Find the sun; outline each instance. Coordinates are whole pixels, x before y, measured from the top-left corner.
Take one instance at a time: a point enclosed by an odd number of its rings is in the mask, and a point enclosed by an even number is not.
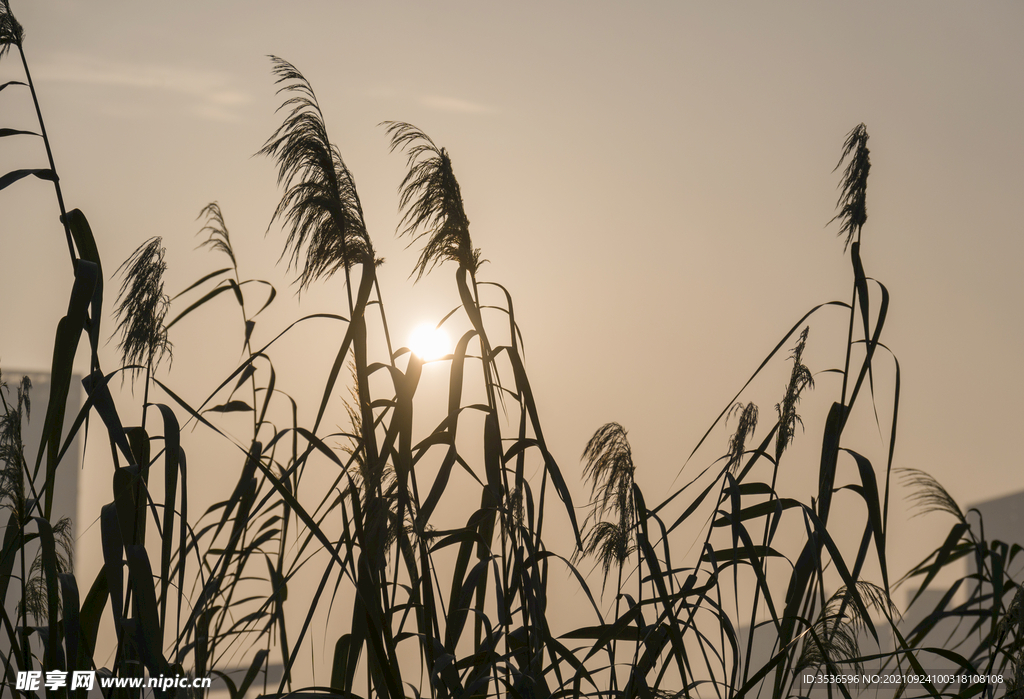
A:
[[[418,325],[409,336],[408,346],[411,351],[426,361],[436,360],[452,352],[450,340],[444,329],[436,328],[433,324],[424,322]]]

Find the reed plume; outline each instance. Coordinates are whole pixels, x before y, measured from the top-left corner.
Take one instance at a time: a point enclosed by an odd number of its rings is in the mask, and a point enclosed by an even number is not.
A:
[[[790,379],[782,402],[775,405],[779,418],[779,426],[776,444],[776,462],[780,459],[783,452],[794,440],[796,424],[804,425],[796,410],[803,391],[807,388],[813,388],[813,378],[810,371],[802,362],[802,356],[810,328],[805,328],[801,333],[797,342],[790,355],[793,362]]]
[[[23,28],[14,16],[10,8],[9,0],[0,0],[0,59],[4,56],[11,46],[21,46],[24,35]]]
[[[737,401],[727,414],[727,419],[737,413],[739,417],[736,431],[729,440],[728,465],[730,472],[735,473],[739,468],[745,449],[746,440],[753,435],[756,428],[758,416],[758,407],[752,402],[745,405]]]
[[[844,251],[856,237],[859,242],[861,230],[867,218],[866,205],[866,185],[870,167],[869,149],[867,147],[868,135],[865,124],[861,123],[848,133],[841,157],[835,169],[838,169],[848,160],[840,186],[841,193],[836,206],[841,207],[839,212],[831,221],[841,220],[839,235],[846,235]]]
[[[372,245],[366,229],[360,202],[352,175],[342,159],[339,149],[330,142],[322,112],[313,90],[306,78],[290,62],[271,56],[278,92],[289,96],[278,109],[287,111],[286,118],[258,153],[275,158],[278,166],[278,183],[286,189],[271,221],[282,219],[289,231],[282,257],[289,256],[289,268],[300,269],[300,288],[304,289],[317,279],[329,277],[342,268],[347,272],[355,263],[376,263]]]
[[[591,511],[587,517],[594,522],[585,538],[582,552],[574,557],[592,556],[602,568],[605,583],[613,566],[620,568],[635,549],[634,534],[635,505],[633,499],[633,489],[635,468],[626,430],[619,423],[611,422],[598,429],[588,443],[582,455],[584,479],[591,484]],[[603,515],[609,515],[612,521],[602,521]]]
[[[204,207],[197,218],[206,218],[206,224],[197,234],[209,233],[208,237],[198,247],[221,252],[229,258],[237,274],[237,262],[226,224],[220,207],[217,202],[211,202]]]
[[[410,123],[384,121],[391,140],[391,151],[400,148],[406,151],[409,170],[400,187],[400,207],[405,213],[399,225],[402,235],[412,237],[412,242],[428,238],[414,270],[418,280],[427,272],[445,260],[455,261],[471,273],[475,273],[481,263],[480,249],[473,249],[469,231],[469,221],[464,210],[460,187],[454,175],[450,156],[444,148],[440,148],[423,132]]]
[[[161,237],[154,237],[142,245],[117,269],[123,276],[116,313],[119,322],[117,331],[121,334],[120,348],[124,366],[134,365],[133,374],[141,367],[151,371],[157,368],[164,357],[172,358],[172,347],[164,321],[169,308],[170,299],[164,292],[163,276],[166,271],[165,253]]]

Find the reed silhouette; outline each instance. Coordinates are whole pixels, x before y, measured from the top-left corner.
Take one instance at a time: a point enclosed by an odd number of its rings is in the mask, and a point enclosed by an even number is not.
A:
[[[313,87],[293,64],[273,57],[283,121],[258,152],[275,163],[283,193],[269,230],[284,227],[282,253],[303,291],[316,283],[345,288],[338,312],[303,316],[285,327],[273,327],[260,316],[278,296],[272,282],[244,277],[220,205],[204,206],[201,246],[229,263],[171,297],[163,291],[163,243],[150,239],[118,269],[121,364],[110,372],[100,366],[103,275],[96,238],[80,210],[67,212],[23,48],[24,34],[6,0],[0,0],[0,59],[19,53],[26,78],[1,85],[0,100],[23,99],[26,87],[40,118],[38,133],[0,128],[0,138],[42,138],[49,163],[0,176],[0,191],[30,176],[53,182],[75,276],[67,313],[56,329],[45,433],[34,464],[26,461],[20,426],[32,415],[27,381],[0,393],[0,505],[7,514],[0,557],[0,598],[21,600],[3,609],[4,693],[20,671],[87,671],[123,678],[178,674],[220,677],[233,699],[248,695],[368,697],[782,697],[804,695],[803,674],[847,675],[875,667],[918,675],[942,662],[968,677],[1000,675],[1004,683],[924,681],[913,690],[929,696],[1015,696],[1022,690],[1024,597],[1007,572],[1020,547],[987,540],[938,483],[924,472],[895,468],[900,366],[881,338],[890,299],[885,286],[865,273],[861,252],[870,162],[865,125],[854,127],[843,144],[837,222],[851,261],[851,300],[816,304],[782,335],[690,452],[683,486],[654,502],[640,489],[626,429],[615,422],[599,427],[581,455],[591,497],[581,526],[564,473],[550,450],[524,357],[511,292],[481,277],[481,263],[449,152],[411,123],[384,122],[391,149],[405,151],[408,173],[399,188],[402,233],[421,249],[414,277],[453,270],[460,301],[443,322],[468,328],[442,360],[449,391],[438,398],[416,394],[425,360],[404,347],[393,348],[377,272],[380,262],[366,226],[354,178],[331,139]],[[95,581],[78,581],[72,571],[67,526],[52,513],[53,486],[69,445],[91,417],[115,456],[112,488],[100,519],[104,563]],[[192,382],[187,375],[160,381],[153,370],[170,353],[172,329],[192,314],[219,314],[233,300],[244,339],[241,362],[196,405],[170,384]],[[332,323],[342,336],[309,425],[274,370],[276,343],[313,320]],[[894,582],[886,545],[893,474],[915,490],[920,507],[954,519],[944,544]],[[198,517],[190,508],[186,451],[192,426],[224,440],[237,456],[234,487]],[[917,600],[938,574],[966,556],[977,562],[912,629],[903,627],[891,594],[899,584],[912,585]],[[806,343],[833,341],[808,331],[820,312],[849,313],[843,367],[814,372],[803,363]],[[768,368],[789,363],[790,375],[768,429],[745,392]],[[327,686],[302,687],[296,669],[317,652],[310,630],[323,623],[335,644]],[[71,367],[83,335],[88,343],[87,401],[67,434],[63,429]],[[880,427],[882,459],[870,460],[846,430],[853,414],[877,415],[881,403],[893,417]],[[123,377],[143,382],[141,426],[127,427],[108,384]],[[821,435],[804,435],[798,406],[811,389],[835,392]],[[566,578],[588,603],[590,618],[559,619],[554,578]],[[779,490],[782,461],[817,484],[807,502]],[[553,519],[573,534],[574,549],[555,552],[544,541]],[[109,660],[95,653],[103,617],[112,620],[117,650]],[[444,417],[424,430],[413,400],[438,400]],[[821,440],[820,454],[810,464],[789,448],[800,439]],[[874,373],[881,361],[896,374],[886,393]],[[330,487],[310,483],[310,465],[330,472]],[[860,534],[853,548],[837,543],[836,528]],[[821,691],[843,697],[860,690],[837,683]],[[936,635],[948,619],[960,623],[965,633]],[[348,423],[332,434],[324,427],[336,413]],[[304,587],[312,591],[306,604],[287,593]],[[251,426],[239,433],[236,413],[251,415]],[[688,527],[701,531],[697,548],[682,532]],[[278,683],[267,679],[274,663],[284,668]],[[154,694],[199,694],[201,690],[168,689]],[[145,690],[120,688],[116,696],[138,696]],[[701,463],[717,442],[722,456]],[[601,572],[600,591],[586,561]],[[86,694],[60,687],[49,695]]]

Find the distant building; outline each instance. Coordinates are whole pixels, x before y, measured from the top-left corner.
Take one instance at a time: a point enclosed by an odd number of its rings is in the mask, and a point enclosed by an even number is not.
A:
[[[976,504],[968,508],[980,512],[984,538],[990,544],[996,541],[1024,546],[1024,490]],[[913,605],[907,609],[918,587],[911,584],[903,588],[906,596],[901,601],[904,614],[900,627],[901,633],[907,634],[936,608],[946,594],[947,590],[933,587],[924,590]],[[929,635],[927,645],[970,652],[978,642],[966,637],[971,620],[958,624],[954,618],[940,619]],[[776,650],[774,629],[769,623],[758,628],[751,655],[751,668],[758,668],[768,661]],[[861,650],[869,655],[893,649],[890,630],[880,625],[876,630],[883,647],[877,648],[867,634],[863,634],[860,641]],[[849,688],[853,696],[870,697],[893,696],[895,688],[891,685],[863,683]],[[950,673],[956,671],[956,664],[936,654],[926,653],[921,658],[927,671],[935,673]],[[797,695],[808,697],[828,697],[827,686],[812,686],[796,681]],[[1008,567],[1007,572],[1014,581],[1024,582],[1024,552],[1020,552]],[[953,564],[957,577],[976,573],[976,561],[972,555]],[[962,588],[947,605],[947,609],[956,607],[966,601],[967,590]],[[873,666],[865,665],[869,674],[899,672],[890,662],[885,671],[880,671],[877,662]],[[968,513],[967,517],[977,536],[981,535],[977,513]],[[747,628],[740,628],[740,638],[746,640]],[[833,686],[832,696],[842,696]],[[955,684],[946,691],[954,691],[958,688]],[[911,695],[921,688],[913,686]],[[1008,596],[1003,603],[1011,602]]]
[[[985,539],[990,542],[999,541],[1010,545],[1017,544],[1024,546],[1024,490],[970,506],[981,514]],[[1024,578],[1024,552],[1016,556],[1007,571],[1016,581]],[[968,571],[975,573],[975,562],[972,557],[968,562]],[[975,515],[968,514],[968,521],[976,528],[977,520]]]
[[[22,434],[25,447],[25,456],[30,468],[34,466],[41,440],[51,386],[49,373],[29,372],[3,369],[3,381],[8,384],[4,397],[10,406],[17,402],[17,388],[23,376],[28,376],[32,385],[30,393],[31,409],[28,419],[23,421]],[[80,525],[77,520],[78,506],[78,480],[82,463],[80,441],[76,436],[57,469],[52,518],[54,522],[64,516],[71,518],[76,540]],[[70,384],[62,434],[62,445],[83,404],[81,378],[73,375]],[[45,460],[36,485],[37,490],[42,488],[45,475]]]
[[[24,454],[30,473],[34,468],[43,432],[50,391],[49,373],[29,372],[3,369],[3,380],[7,385],[2,397],[12,409],[16,408],[19,387],[24,376],[28,376],[32,386],[29,392],[30,412],[22,421],[22,441],[25,448]],[[56,522],[65,517],[71,518],[71,537],[76,541],[82,525],[78,520],[78,485],[82,460],[80,440],[76,437],[61,460],[56,475],[51,522]],[[82,406],[82,389],[80,377],[72,376],[67,402],[62,433],[62,445]],[[8,617],[13,622],[18,619],[17,611],[21,602],[20,566],[11,581],[3,604]],[[46,467],[45,458],[32,485],[42,499]],[[35,541],[26,546],[26,568],[30,568],[38,548]],[[0,653],[7,655],[11,649],[7,634],[0,634]],[[0,512],[0,527],[6,527],[10,512]],[[32,493],[26,473],[24,481],[27,493]],[[6,500],[2,509],[6,509],[9,504]]]

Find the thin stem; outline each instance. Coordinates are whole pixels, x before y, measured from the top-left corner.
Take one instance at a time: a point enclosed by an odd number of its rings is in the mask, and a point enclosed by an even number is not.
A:
[[[844,407],[848,407],[846,402],[850,364],[851,360],[853,330],[855,321],[857,293],[856,280],[854,282],[850,306],[850,318],[843,376],[843,380],[841,396],[841,403]]]
[[[384,309],[382,297],[379,284],[379,280],[374,274],[374,282],[380,314],[384,334],[390,363],[394,367],[394,355],[387,321]]]
[[[76,254],[60,185],[57,175],[51,148],[33,81],[30,72],[24,50],[19,42],[18,48],[26,78],[33,102],[50,169],[54,176],[53,183],[71,259],[74,266],[78,259]]]

